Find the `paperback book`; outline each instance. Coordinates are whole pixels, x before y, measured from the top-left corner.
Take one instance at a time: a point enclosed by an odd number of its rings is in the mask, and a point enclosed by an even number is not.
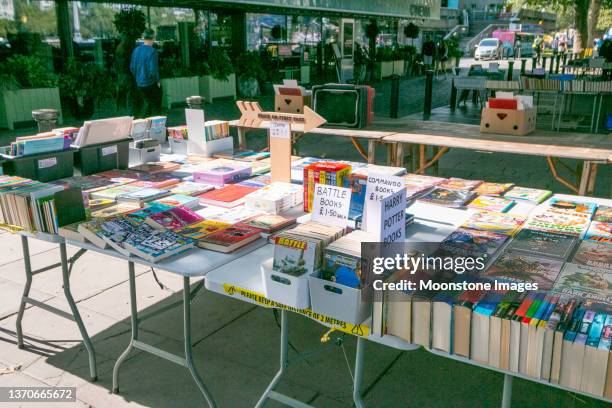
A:
[[[589,224],[588,218],[580,215],[576,215],[569,213],[562,213],[550,211],[547,211],[542,213],[531,216],[528,220],[525,227],[529,229],[553,232],[564,233],[574,235],[580,235],[585,232]]]
[[[263,214],[245,221],[244,220],[244,224],[262,230],[263,232],[270,233],[280,230],[296,223],[296,219],[279,215],[271,214]]]
[[[569,200],[552,197],[548,203],[550,207],[569,213],[578,213],[585,214],[591,216],[593,215],[597,206],[595,203]]]
[[[155,230],[146,224],[142,223],[130,234],[129,234],[123,242],[123,246],[128,252],[144,259],[150,262],[156,262],[189,249],[193,247],[193,240],[168,230]]]
[[[214,189],[214,186],[209,184],[200,183],[185,181],[172,186],[168,188],[171,194],[176,194],[186,196],[195,196],[206,192]]]
[[[145,222],[155,229],[166,229],[175,230],[203,220],[199,215],[189,208],[184,206],[178,206],[161,212],[150,214],[145,220]]]
[[[234,184],[230,184],[218,189],[207,192],[198,196],[199,202],[205,205],[213,205],[226,208],[232,208],[244,203],[245,197],[249,194],[255,192],[257,188],[250,187]]]
[[[116,200],[119,196],[137,192],[137,191],[142,190],[142,187],[135,186],[128,184],[121,185],[102,190],[95,191],[90,194],[90,197],[96,199],[105,199]]]
[[[162,190],[155,188],[149,188],[145,187],[135,191],[117,195],[116,199],[119,202],[134,203],[132,204],[142,205],[147,202],[160,198],[169,194],[168,190]]]
[[[550,232],[526,229],[522,229],[513,239],[509,245],[508,249],[512,251],[518,251],[538,256],[550,257],[560,260],[567,260],[577,242],[576,238],[570,235]]]
[[[501,197],[480,195],[470,202],[466,207],[480,210],[484,210],[498,212],[503,213],[507,211],[514,206],[515,202],[516,201]]]
[[[185,206],[191,208],[196,208],[199,204],[199,198],[188,195],[178,194],[171,194],[173,195],[166,196],[153,201],[153,203],[160,204],[173,207],[181,206]]]
[[[612,305],[612,269],[605,269],[571,263],[566,263],[553,287],[554,291],[584,300],[586,299],[601,303]]]
[[[593,221],[608,223],[612,223],[612,207],[610,206],[606,206],[600,205],[597,209],[593,218]]]
[[[496,196],[501,196],[507,191],[515,185],[512,183],[500,183],[484,182],[478,186],[474,191],[477,195]]]
[[[164,211],[165,211],[170,209],[174,207],[168,205],[154,202],[147,204],[144,208],[140,208],[126,213],[128,217],[139,220],[143,220],[152,214],[158,213]]]
[[[469,180],[458,178],[451,177],[439,183],[438,186],[442,188],[457,190],[467,190],[469,191],[474,189],[484,182],[480,180]]]
[[[175,232],[183,236],[187,237],[196,241],[201,239],[213,233],[215,233],[231,226],[231,224],[229,224],[212,220],[202,220],[204,221],[197,222],[178,229]]]
[[[540,204],[542,202],[552,195],[552,191],[537,189],[515,186],[508,191],[503,196],[510,199],[515,199],[528,201]]]
[[[608,242],[612,242],[612,223],[601,222],[597,221],[592,221],[585,235],[585,239],[590,239],[590,240],[596,237],[599,239],[593,239],[600,241],[608,240]]]
[[[242,224],[237,224],[211,234],[203,238],[197,242],[197,246],[204,249],[208,249],[219,252],[228,253],[243,247],[246,245],[259,239],[261,235],[261,230]]]
[[[525,217],[517,215],[486,211],[479,211],[467,219],[462,226],[464,228],[470,228],[478,230],[494,232],[512,236],[519,230],[525,221]]]
[[[419,198],[420,201],[453,208],[459,208],[464,207],[466,203],[470,201],[475,195],[473,192],[465,190],[458,190],[443,188],[438,186],[431,191],[425,194]]]
[[[597,242],[588,240],[584,240],[580,244],[571,261],[576,264],[612,270],[612,248],[610,244]]]
[[[481,231],[472,229],[458,228],[445,239],[441,242],[441,249],[448,251],[459,256],[470,256],[474,257],[483,256],[492,256],[508,239],[507,235],[497,233],[489,231]]]
[[[494,279],[500,279],[512,281],[537,283],[540,291],[550,289],[557,278],[564,262],[554,259],[534,256],[517,252],[504,252],[490,268],[485,273],[486,277]]]
[[[212,166],[205,170],[197,171],[193,173],[193,181],[200,183],[211,184],[217,186],[223,186],[226,184],[238,182],[251,176],[251,167],[246,165],[240,165],[225,164],[217,166]]]

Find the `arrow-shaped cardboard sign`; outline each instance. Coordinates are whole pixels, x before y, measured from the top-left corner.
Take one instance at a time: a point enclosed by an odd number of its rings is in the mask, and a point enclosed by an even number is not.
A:
[[[325,123],[326,120],[308,107],[304,106],[304,114],[268,112],[263,112],[261,107],[258,102],[242,101],[236,101],[237,105],[242,115],[239,121],[239,126],[252,127],[259,127],[262,121],[283,121],[295,124],[301,124],[305,133]]]

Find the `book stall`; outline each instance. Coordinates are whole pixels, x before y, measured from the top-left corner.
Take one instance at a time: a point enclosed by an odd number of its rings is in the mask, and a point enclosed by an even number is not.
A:
[[[95,352],[70,291],[70,269],[84,251],[93,251],[127,261],[131,309],[131,341],[114,365],[112,392],[119,393],[120,367],[135,348],[187,368],[208,406],[217,406],[194,365],[191,334],[191,300],[204,287],[219,294],[281,312],[280,367],[256,406],[275,400],[294,407],[310,406],[275,390],[288,366],[288,311],[306,316],[329,328],[322,342],[336,330],[357,336],[353,397],[356,407],[365,407],[361,391],[367,340],[406,351],[421,347],[436,354],[505,374],[502,407],[511,407],[512,377],[519,377],[612,403],[612,199],[557,194],[512,183],[437,177],[408,172],[404,167],[291,155],[292,131],[312,132],[326,121],[305,105],[302,112],[263,112],[257,103],[239,101],[241,128],[266,128],[270,138],[269,153],[234,148],[228,121],[204,121],[204,110],[186,109],[186,125],[166,129],[165,118],[112,118],[86,122],[81,128],[57,129],[47,134],[19,139],[5,150],[4,175],[0,175],[0,224],[22,238],[27,281],[17,320],[18,345],[23,348],[22,321],[27,303],[76,321],[89,354],[91,380],[97,380]],[[59,244],[64,292],[72,313],[63,312],[30,297],[30,286],[36,275],[53,267],[31,270],[28,241],[31,237]],[[139,315],[135,263],[183,277],[183,299],[148,314]],[[138,338],[141,321],[176,306],[183,306],[184,355],[174,355]],[[449,262],[429,270],[413,262],[434,258]],[[67,244],[80,250],[69,259],[66,250]],[[68,165],[57,154],[68,154],[76,159]],[[29,160],[27,169],[14,165],[20,158]],[[171,148],[161,153],[167,131]],[[345,135],[358,138],[362,131],[352,130]],[[468,268],[466,258],[478,261]],[[600,154],[595,149],[582,156]]]

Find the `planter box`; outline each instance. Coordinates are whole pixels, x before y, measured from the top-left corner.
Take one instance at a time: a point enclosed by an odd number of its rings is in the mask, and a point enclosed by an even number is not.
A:
[[[379,80],[390,76],[393,74],[393,70],[394,62],[392,61],[383,61],[381,62],[376,62],[375,65],[374,73],[375,79]]]
[[[302,65],[300,69],[301,69],[300,82],[302,84],[309,84],[310,82],[310,65]]]
[[[198,79],[197,75],[192,77],[187,77],[169,78],[161,79],[160,82],[162,89],[162,106],[170,110],[173,104],[185,104],[185,99],[190,96],[197,95],[199,90]]]
[[[59,110],[58,120],[58,124],[62,124],[62,118],[59,88],[35,88],[33,89],[7,90],[3,91],[0,100],[0,127],[7,128],[13,131],[15,123],[20,122],[33,122],[32,111],[38,109],[50,108]]]
[[[236,77],[234,73],[231,73],[226,81],[217,80],[210,76],[206,76],[198,77],[199,83],[199,95],[205,97],[205,102],[212,102],[214,98],[229,97],[236,98]]]
[[[404,75],[404,67],[405,63],[404,60],[396,60],[394,61],[393,62],[393,74],[399,75],[402,76]]]

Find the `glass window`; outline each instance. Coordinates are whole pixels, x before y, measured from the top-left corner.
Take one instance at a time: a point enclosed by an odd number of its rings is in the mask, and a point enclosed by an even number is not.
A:
[[[252,13],[246,13],[247,50],[256,50],[262,45],[275,42],[286,41],[287,29],[287,18],[283,15],[262,14]],[[276,25],[280,27],[275,29]],[[276,38],[272,35],[277,35]]]

